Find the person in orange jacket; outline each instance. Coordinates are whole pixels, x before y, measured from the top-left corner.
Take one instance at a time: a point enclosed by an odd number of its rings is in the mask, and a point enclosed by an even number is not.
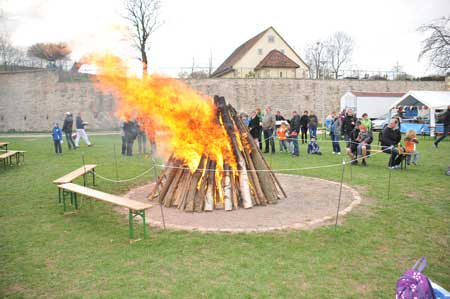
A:
[[[287,136],[286,138],[287,129],[288,129],[286,124],[284,121],[277,130],[277,135],[280,142],[280,152],[283,152],[283,148],[287,153],[288,151],[288,150],[286,142]]]

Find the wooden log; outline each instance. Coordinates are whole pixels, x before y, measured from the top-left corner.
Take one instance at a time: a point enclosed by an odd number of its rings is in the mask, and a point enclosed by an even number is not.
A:
[[[232,198],[232,192],[231,173],[230,174],[231,169],[230,166],[226,164],[224,168],[225,172],[224,173],[224,202],[225,210],[227,211],[231,211],[233,207]]]
[[[181,210],[183,198],[185,194],[185,191],[190,182],[191,178],[190,172],[189,169],[183,169],[183,172],[181,176],[180,183],[174,194],[174,206],[178,207]]]
[[[247,133],[247,138],[248,142],[251,147],[251,151],[250,155],[254,164],[254,168],[261,171],[256,173],[260,182],[260,185],[268,203],[276,203],[278,199],[278,190],[273,178],[270,173],[270,169],[266,163],[262,154],[256,144],[250,140],[251,136]],[[244,132],[245,130],[244,126],[241,119],[236,119],[236,122],[239,123],[239,129]]]
[[[169,207],[172,206],[174,199],[175,191],[179,185],[179,183],[182,177],[183,171],[183,169],[177,169],[175,175],[175,176],[164,198],[164,203],[165,207]]]
[[[168,167],[165,167],[160,174],[157,179],[155,185],[154,185],[152,190],[148,196],[147,198],[150,200],[154,200],[153,199],[158,197],[158,194],[160,189],[160,185],[162,185],[164,180],[166,176],[166,174],[169,169]],[[171,154],[166,164],[169,166],[173,164],[175,160],[173,154]]]
[[[243,201],[243,208],[250,208],[253,206],[252,201],[249,184],[249,180],[247,170],[245,163],[245,160],[242,155],[239,146],[236,136],[234,132],[235,128],[234,123],[229,114],[224,97],[215,96],[214,99],[217,107],[223,120],[224,126],[230,139],[232,143],[232,147],[237,161],[240,173],[239,186],[241,194]]]
[[[207,173],[207,188],[205,201],[204,208],[205,211],[211,211],[215,208],[214,207],[215,181],[215,175],[216,161],[211,161],[210,167],[208,168]]]
[[[177,168],[176,169],[177,165],[176,163],[172,163],[171,168],[166,172],[165,177],[166,175],[166,179],[163,184],[162,182],[161,184],[161,188],[159,192],[159,196],[160,202],[163,202],[163,197],[164,199],[166,195],[168,190],[172,184],[178,169]]]
[[[185,210],[193,212],[194,210],[194,202],[195,196],[197,192],[197,186],[202,175],[205,162],[205,155],[202,155],[201,159],[197,168],[192,175],[192,178],[189,187],[187,191],[185,202]]]
[[[197,212],[201,212],[203,209],[206,196],[207,186],[207,173],[206,169],[208,169],[210,165],[211,161],[211,160],[208,159],[207,163],[206,163],[204,171],[201,178],[201,183],[196,193],[194,203],[194,211]]]

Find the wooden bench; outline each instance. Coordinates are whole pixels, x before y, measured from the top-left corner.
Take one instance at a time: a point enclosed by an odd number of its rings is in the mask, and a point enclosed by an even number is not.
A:
[[[9,142],[0,142],[0,148],[4,148],[6,152],[7,150],[8,152],[8,146]]]
[[[140,216],[143,221],[143,237],[146,238],[146,228],[145,211],[153,206],[149,203],[145,203],[114,195],[106,193],[93,189],[71,183],[66,183],[58,185],[59,190],[62,190],[63,197],[62,198],[64,209],[64,214],[70,214],[79,211],[79,207],[77,197],[78,194],[111,204],[121,206],[129,209],[129,234],[130,242],[138,241],[134,239],[134,231],[133,220],[136,216]],[[67,212],[66,195],[70,196],[71,203],[74,208],[73,212]]]
[[[72,182],[79,177],[83,176],[83,186],[87,186],[87,184],[86,175],[90,173],[92,175],[93,179],[93,186],[95,186],[95,169],[97,165],[93,164],[87,164],[53,181],[53,183],[58,185],[63,184],[70,183]],[[61,189],[58,189],[59,198],[59,202],[60,204],[62,200],[61,193]]]
[[[16,166],[20,164],[20,157],[22,156],[24,162],[24,155],[25,151],[20,151],[10,150],[8,151],[0,152],[0,160],[3,160],[4,165],[5,169],[7,165],[12,165],[12,157],[15,157]]]

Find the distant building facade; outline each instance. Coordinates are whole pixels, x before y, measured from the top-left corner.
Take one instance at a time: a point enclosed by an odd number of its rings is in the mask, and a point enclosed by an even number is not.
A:
[[[269,27],[237,48],[217,69],[212,75],[213,78],[307,78],[309,71],[309,67],[281,36],[273,27]]]

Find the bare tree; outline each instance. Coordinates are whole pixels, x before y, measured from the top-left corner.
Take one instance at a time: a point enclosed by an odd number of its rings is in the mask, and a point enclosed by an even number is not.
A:
[[[422,50],[419,55],[419,60],[425,56],[427,56],[431,66],[443,72],[447,72],[450,68],[450,15],[447,17],[443,17],[436,20],[429,24],[419,27],[417,31],[425,32],[431,34],[422,42],[423,46]]]
[[[312,78],[319,79],[320,77],[322,66],[325,66],[324,60],[326,51],[326,44],[320,41],[317,41],[317,42],[306,47],[306,60],[310,67],[310,78]]]
[[[24,65],[25,63],[25,54],[23,50],[19,48],[14,46],[7,35],[2,34],[0,37],[0,63],[5,70],[9,67],[15,66]]]
[[[150,46],[149,41],[150,36],[163,24],[159,19],[161,4],[160,0],[125,0],[126,14],[124,17],[131,23],[130,30],[131,30],[135,46],[139,51],[141,56],[140,59],[142,63],[143,73],[145,76],[148,71],[148,57],[147,52]]]
[[[37,43],[29,47],[27,53],[31,57],[35,57],[49,62],[49,66],[56,67],[56,62],[67,59],[71,52],[71,50],[67,43],[62,42],[60,43]]]
[[[327,58],[332,69],[335,75],[335,79],[339,79],[339,71],[341,68],[341,66],[350,61],[354,46],[354,43],[351,37],[343,32],[336,32],[331,36],[327,42]]]

